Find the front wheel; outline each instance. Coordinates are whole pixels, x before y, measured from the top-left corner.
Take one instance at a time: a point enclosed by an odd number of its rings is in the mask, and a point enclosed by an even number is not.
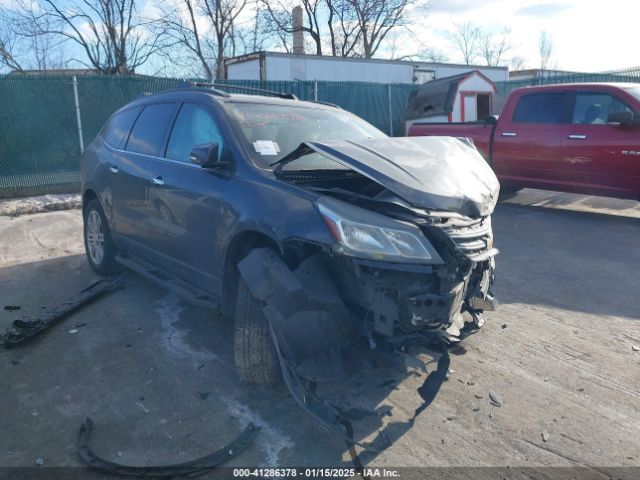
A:
[[[252,384],[259,384],[276,385],[281,377],[277,353],[271,335],[267,321],[262,310],[263,306],[262,302],[254,298],[244,280],[239,275],[235,307],[234,350],[235,363],[240,377]]]
[[[85,249],[88,261],[93,271],[100,275],[108,276],[117,273],[118,267],[115,258],[117,251],[111,237],[110,230],[105,216],[97,199],[89,201],[83,212],[84,228],[84,239]]]

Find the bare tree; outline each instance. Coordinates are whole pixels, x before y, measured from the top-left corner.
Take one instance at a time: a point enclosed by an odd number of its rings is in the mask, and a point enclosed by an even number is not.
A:
[[[438,63],[447,62],[449,59],[447,55],[442,51],[436,48],[430,47],[425,48],[415,56],[417,60]]]
[[[249,4],[248,0],[163,0],[160,5],[160,17],[158,21],[158,30],[164,31],[165,39],[160,55],[172,58],[183,49],[188,53],[186,58],[195,60],[199,63],[201,72],[209,81],[224,78],[224,61],[228,54],[234,55],[238,46],[245,47],[247,32],[238,29],[237,22],[238,18]]]
[[[176,50],[170,47],[184,47],[190,55],[196,57],[205,76],[210,81],[214,78],[215,62],[214,52],[208,48],[204,32],[200,29],[198,23],[201,7],[196,0],[185,0],[173,1],[169,0],[161,3],[161,16],[158,27],[166,33],[165,42],[161,51],[164,56],[173,57]]]
[[[153,34],[150,27],[153,21],[141,18],[136,9],[136,0],[67,0],[63,5],[57,0],[43,0],[38,4],[21,0],[17,0],[21,8],[23,22],[35,22],[38,26],[37,30],[32,32],[21,32],[22,35],[34,38],[46,35],[77,44],[84,54],[85,58],[76,60],[100,73],[125,75],[133,73],[156,53],[159,46],[159,34]]]
[[[209,19],[211,27],[213,28],[216,52],[216,78],[220,79],[224,77],[224,68],[225,50],[234,40],[234,29],[236,20],[243,11],[247,5],[248,0],[202,0],[203,10]]]
[[[292,13],[294,2],[279,0],[260,0],[263,7],[268,24],[268,30],[273,33],[279,36],[284,46],[288,44],[285,37],[294,33]],[[322,46],[321,19],[326,10],[324,0],[301,0],[301,5],[303,9],[306,20],[301,30],[311,37],[315,50],[315,55],[322,55]]]
[[[547,31],[543,30],[540,34],[538,45],[539,52],[540,58],[540,67],[543,71],[552,67],[552,57],[554,49],[553,40],[549,33]]]
[[[330,35],[331,52],[333,56],[346,57],[356,55],[360,44],[361,36],[361,31],[356,20],[354,10],[351,3],[347,0],[325,0],[328,12],[327,23]]]
[[[372,58],[390,32],[398,27],[407,25],[409,21],[405,14],[407,9],[411,6],[418,6],[418,0],[346,0],[352,8],[359,32],[362,49],[362,55],[366,58]]]
[[[0,7],[0,64],[13,70],[18,71],[33,68],[41,70],[64,67],[65,62],[64,49],[60,48],[61,40],[53,35],[46,32],[50,25],[48,19],[38,15],[28,8],[22,0],[16,0],[4,8]]]
[[[504,55],[513,48],[510,39],[511,30],[506,27],[497,33],[486,31],[481,31],[479,38],[480,54],[487,66],[500,66],[505,60]]]
[[[520,56],[516,56],[511,58],[510,65],[510,70],[524,70],[526,67],[526,60],[524,57]]]
[[[50,18],[42,15],[30,8],[32,4],[26,5],[23,0],[19,0],[15,6],[20,10],[15,10],[12,15],[12,19],[16,27],[16,33],[24,47],[29,53],[27,63],[31,68],[35,68],[41,70],[61,68],[65,65],[66,61],[65,56],[65,50],[61,47],[65,40],[54,34],[49,33],[53,26]]]
[[[464,22],[466,23],[454,24],[454,29],[448,33],[449,42],[457,49],[466,65],[470,65],[478,55],[479,42],[481,37],[481,29],[472,23],[468,22]]]
[[[16,41],[17,37],[14,23],[11,20],[9,11],[1,8],[0,13],[0,66],[17,71],[22,71],[23,69],[21,62],[18,58],[18,54],[17,52],[18,46]]]

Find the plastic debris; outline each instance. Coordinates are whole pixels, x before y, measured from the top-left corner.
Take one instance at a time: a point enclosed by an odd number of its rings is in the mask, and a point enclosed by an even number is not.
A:
[[[489,393],[489,397],[492,404],[498,407],[501,407],[503,403],[502,400],[494,391],[490,390]]]

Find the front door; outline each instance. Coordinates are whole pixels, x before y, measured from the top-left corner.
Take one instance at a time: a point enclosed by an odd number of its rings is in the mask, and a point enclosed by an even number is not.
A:
[[[550,92],[548,93],[535,93],[524,95],[520,98],[515,108],[511,119],[501,117],[494,134],[493,168],[501,179],[523,186],[540,187],[561,183],[559,150],[562,143],[563,126],[568,120],[568,94],[561,92]]]
[[[637,113],[622,100],[613,94],[603,91],[576,92],[571,124],[565,126],[561,151],[561,162],[570,180],[576,184],[576,189],[584,193],[607,194],[625,196],[637,194],[640,189],[640,126],[626,126],[608,123],[608,117],[610,113],[628,112]]]
[[[161,263],[168,271],[206,291],[217,293],[221,291],[221,279],[215,274],[217,262],[216,252],[220,251],[219,241],[223,236],[226,205],[223,200],[227,181],[226,175],[220,174],[190,162],[190,151],[197,145],[218,143],[220,155],[224,154],[225,144],[214,116],[204,104],[184,103],[180,108],[167,142],[165,158],[154,160],[154,176],[162,182],[151,185],[149,193],[150,219],[154,233],[152,245]]]

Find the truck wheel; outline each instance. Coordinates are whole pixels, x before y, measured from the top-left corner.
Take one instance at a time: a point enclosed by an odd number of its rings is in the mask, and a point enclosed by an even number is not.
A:
[[[524,187],[500,186],[499,200],[507,200],[512,198],[516,196],[519,191]]]
[[[118,265],[115,260],[117,251],[110,234],[110,230],[105,216],[97,199],[92,199],[86,206],[83,213],[84,227],[84,238],[85,250],[89,264],[95,273],[106,276],[115,274],[118,270]]]
[[[254,298],[244,280],[239,276],[237,288],[237,295],[235,305],[234,351],[235,363],[241,378],[252,384],[260,384],[275,385],[279,382],[281,375],[277,354],[266,319],[262,311],[263,306],[262,302]]]

